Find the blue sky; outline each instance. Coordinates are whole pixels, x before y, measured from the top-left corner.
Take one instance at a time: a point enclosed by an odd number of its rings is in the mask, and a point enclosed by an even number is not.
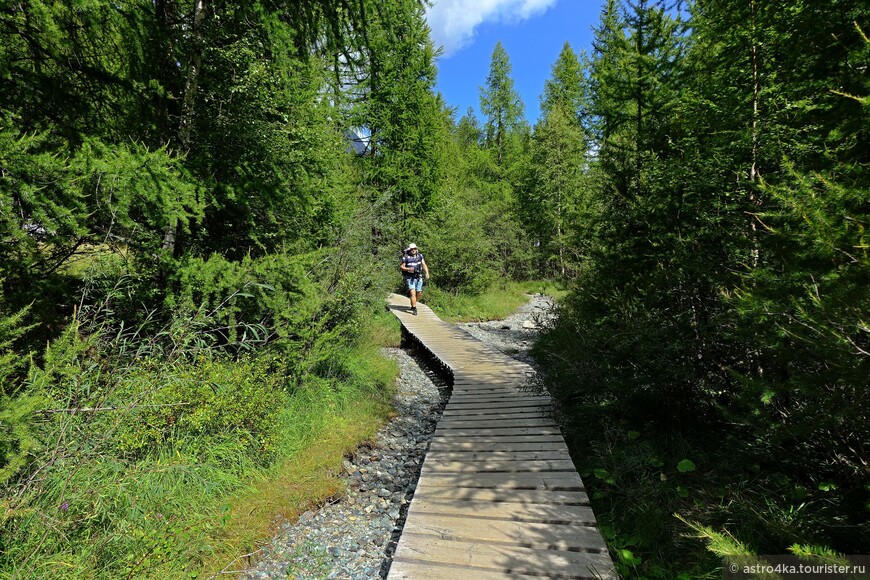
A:
[[[533,125],[539,114],[539,98],[553,66],[566,40],[578,54],[582,50],[591,51],[592,27],[597,24],[602,4],[600,0],[437,0],[436,5],[428,10],[427,17],[435,43],[444,47],[444,54],[438,61],[438,81],[436,89],[442,93],[449,106],[457,108],[457,121],[470,105],[482,121],[479,109],[479,89],[485,82],[495,44],[500,39],[511,60],[513,80],[525,106],[525,116]]]

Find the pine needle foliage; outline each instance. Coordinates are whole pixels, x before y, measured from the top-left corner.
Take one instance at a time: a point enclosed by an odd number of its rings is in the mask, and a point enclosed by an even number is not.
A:
[[[604,4],[588,65],[590,154],[583,175],[585,207],[571,227],[578,260],[570,294],[561,304],[559,320],[536,348],[584,473],[588,474],[597,514],[623,574],[657,577],[716,575],[719,564],[682,535],[687,525],[707,539],[713,554],[860,553],[868,540],[868,424],[863,400],[867,399],[867,199],[866,73],[866,7],[859,2],[796,4],[783,9],[762,3],[699,0],[688,7],[663,2],[614,0]]]

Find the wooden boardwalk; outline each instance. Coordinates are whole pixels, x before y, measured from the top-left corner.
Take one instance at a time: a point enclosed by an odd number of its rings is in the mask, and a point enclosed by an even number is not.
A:
[[[556,423],[551,418],[549,397],[530,394],[520,388],[534,371],[529,366],[503,354],[461,330],[437,318],[427,306],[418,305],[419,315],[411,315],[408,298],[394,294],[388,298],[388,308],[400,319],[405,329],[453,373],[453,392],[435,431],[393,560],[388,578],[420,580],[530,578],[617,578],[584,489]]]

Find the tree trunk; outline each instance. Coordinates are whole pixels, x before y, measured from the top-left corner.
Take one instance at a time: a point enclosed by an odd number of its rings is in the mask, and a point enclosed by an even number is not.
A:
[[[497,121],[497,131],[496,135],[497,147],[497,164],[501,167],[502,159],[503,137],[503,126],[501,113],[500,112]]]
[[[559,267],[561,276],[564,280],[566,272],[564,260],[564,244],[563,239],[562,216],[563,203],[562,202],[562,191],[560,187],[557,193],[557,217],[556,221],[557,229],[557,239],[559,259]]]
[[[202,27],[206,12],[206,0],[195,0],[192,31],[192,47],[184,90],[181,114],[179,123],[178,140],[180,150],[185,154],[189,151],[191,143],[191,128],[193,123],[195,111],[194,107],[201,65],[203,44]],[[177,216],[172,216],[166,227],[164,234],[163,248],[174,254],[177,233],[178,221]]]
[[[639,4],[638,17],[638,25],[636,37],[636,56],[637,60],[636,71],[637,77],[636,81],[637,85],[636,90],[636,147],[635,156],[636,190],[636,196],[640,198],[642,187],[641,173],[642,169],[641,153],[643,148],[642,136],[643,108],[644,95],[643,90],[643,36],[646,14],[645,0]]]
[[[189,150],[191,142],[191,129],[195,112],[194,107],[199,75],[201,66],[203,42],[202,35],[202,24],[205,16],[206,6],[205,0],[195,0],[192,32],[193,38],[193,43],[185,85],[178,137],[180,146],[185,153]]]
[[[749,0],[750,14],[751,52],[753,81],[752,98],[751,141],[749,183],[748,201],[750,206],[749,225],[751,265],[754,270],[760,266],[760,250],[757,227],[756,209],[761,205],[761,201],[757,194],[757,182],[760,176],[758,168],[760,133],[759,123],[760,109],[760,62],[757,20],[757,5],[756,0]],[[751,346],[748,353],[748,361],[758,377],[764,377],[764,368],[761,362],[761,354],[759,349]]]
[[[748,198],[751,206],[756,207],[760,205],[760,200],[757,195],[758,165],[759,134],[760,96],[760,79],[759,46],[757,35],[757,6],[755,0],[750,0],[751,36],[751,50],[753,83],[751,129],[750,171],[749,176],[750,186]],[[750,228],[752,267],[757,268],[760,262],[760,250],[758,246],[756,216],[750,216]]]
[[[159,32],[155,40],[157,60],[157,79],[166,93],[173,96],[177,94],[177,82],[174,44],[177,24],[176,20],[178,11],[176,0],[155,0],[154,5],[156,21]],[[157,112],[157,122],[161,144],[166,145],[177,137],[173,128],[175,125],[172,119],[177,114],[177,110],[172,110],[175,100],[164,95],[156,95],[154,99]]]

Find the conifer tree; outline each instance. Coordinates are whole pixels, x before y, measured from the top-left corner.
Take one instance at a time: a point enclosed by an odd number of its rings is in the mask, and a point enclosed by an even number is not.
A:
[[[551,77],[545,81],[544,91],[541,97],[541,114],[546,117],[556,105],[560,104],[568,111],[573,113],[578,123],[581,123],[588,107],[587,84],[582,64],[568,42],[566,42],[557,60],[552,67]]]
[[[759,2],[704,1],[695,7],[693,60],[698,60],[697,91],[709,105],[703,108],[702,157],[713,179],[700,190],[720,189],[733,197],[733,220],[727,239],[734,251],[733,268],[742,275],[735,283],[731,330],[723,333],[734,345],[732,371],[743,379],[731,386],[732,402],[760,438],[802,450],[802,470],[808,462],[839,484],[845,496],[856,494],[856,466],[868,462],[857,441],[868,434],[846,399],[865,397],[862,378],[867,373],[866,336],[859,312],[867,312],[866,295],[854,290],[869,274],[860,232],[868,218],[866,174],[870,157],[860,120],[868,114],[861,99],[870,91],[865,75],[856,74],[853,63],[867,58],[870,46],[857,23],[867,10],[861,2],[818,2],[783,11]]]
[[[494,149],[496,153],[496,161],[499,165],[503,165],[509,134],[518,127],[523,119],[524,107],[520,97],[514,88],[514,82],[511,76],[512,69],[507,52],[499,40],[495,46],[492,56],[489,73],[484,86],[480,88],[480,98],[481,110],[486,119],[485,124],[485,136],[487,147]]]
[[[472,107],[468,107],[466,113],[456,125],[456,134],[460,143],[463,147],[478,146],[482,143],[483,131]]]
[[[546,267],[542,269],[548,275],[565,277],[574,262],[568,254],[583,183],[583,170],[586,162],[584,136],[570,102],[566,100],[555,100],[542,120],[536,126],[531,141],[530,178],[520,196],[520,203],[529,233],[536,237]]]
[[[675,408],[690,409],[697,399],[698,382],[692,379],[704,341],[697,339],[701,323],[698,300],[709,295],[704,278],[680,263],[700,241],[686,226],[692,223],[685,193],[692,169],[683,167],[677,143],[685,131],[680,114],[679,95],[683,62],[681,27],[661,3],[621,3],[613,0],[606,3],[595,38],[590,70],[594,156],[588,171],[593,177],[581,205],[595,209],[595,213],[584,211],[585,220],[593,220],[576,230],[593,234],[591,238],[574,237],[574,246],[583,248],[582,273],[570,308],[571,324],[597,327],[599,332],[579,339],[584,345],[570,348],[591,353],[575,360],[593,385],[581,380],[590,393],[606,384],[619,391],[619,400],[657,400]]]
[[[407,227],[407,219],[414,216],[421,217],[431,209],[443,179],[442,148],[447,136],[440,102],[434,91],[437,72],[434,61],[437,53],[431,40],[422,7],[416,0],[402,0],[381,8],[378,19],[370,26],[369,39],[371,46],[369,53],[370,67],[378,73],[368,78],[366,102],[360,110],[362,122],[370,128],[372,154],[366,159],[370,166],[369,178],[379,193],[386,194],[403,230]]]

